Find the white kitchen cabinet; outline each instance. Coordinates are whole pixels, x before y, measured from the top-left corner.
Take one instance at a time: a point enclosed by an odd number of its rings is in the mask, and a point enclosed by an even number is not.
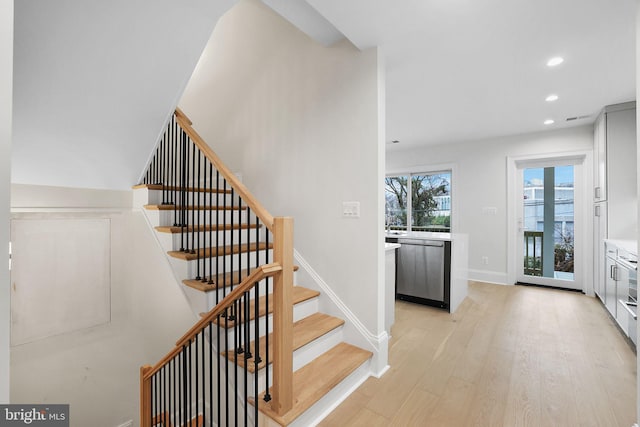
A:
[[[624,333],[624,334],[628,336],[628,330],[629,316],[627,311],[621,304],[628,302],[629,292],[629,270],[625,268],[620,264],[617,263],[614,274],[616,282],[616,313],[615,317],[617,322]]]
[[[634,108],[623,109],[607,113],[607,175],[606,186],[608,218],[609,222],[607,232],[607,239],[634,239],[637,235],[637,198],[636,119],[635,103],[631,103]]]
[[[604,239],[607,234],[607,202],[600,202],[595,204],[594,209],[594,240],[593,244],[594,252],[594,293],[600,298],[603,303],[605,303],[605,275],[607,274],[605,270],[605,246]]]
[[[603,111],[598,117],[594,124],[594,201],[599,202],[607,199],[606,173],[607,169],[606,164],[607,160],[606,143],[606,125],[607,127],[606,113]]]
[[[617,285],[615,276],[616,272],[616,263],[614,258],[607,256],[605,262],[605,305],[607,309],[615,319],[617,310]]]
[[[636,110],[635,101],[605,107],[594,124],[594,181],[593,196],[594,203],[593,216],[593,257],[594,263],[593,272],[595,293],[609,306],[610,302],[605,300],[609,293],[605,289],[609,271],[602,271],[605,266],[604,253],[604,239],[634,239],[637,235],[637,197],[636,118]]]

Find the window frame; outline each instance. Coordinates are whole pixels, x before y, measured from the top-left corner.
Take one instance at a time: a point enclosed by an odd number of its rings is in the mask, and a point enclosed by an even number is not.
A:
[[[429,175],[434,175],[446,173],[450,174],[450,187],[449,191],[450,203],[450,222],[449,231],[431,231],[435,233],[450,233],[457,229],[454,212],[457,212],[457,204],[454,197],[454,187],[455,165],[451,164],[445,165],[418,167],[407,169],[389,171],[385,174],[385,178],[405,176],[408,178],[407,183],[407,218],[406,233],[414,232],[412,223],[413,217],[412,188],[412,176]],[[386,198],[386,183],[385,185],[385,200]],[[385,208],[385,218],[386,216],[386,206]],[[420,233],[425,231],[416,231]]]

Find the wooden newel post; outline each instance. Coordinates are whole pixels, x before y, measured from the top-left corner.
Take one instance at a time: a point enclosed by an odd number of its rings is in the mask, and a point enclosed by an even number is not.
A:
[[[274,237],[274,261],[282,266],[282,270],[274,277],[273,296],[274,309],[273,314],[273,379],[271,408],[278,414],[282,415],[291,409],[293,405],[293,305],[292,293],[293,283],[293,217],[276,217],[274,221],[273,233]]]
[[[147,365],[140,368],[140,427],[150,427],[151,425],[152,414],[151,413],[151,378],[145,379],[146,374],[151,371],[152,367]]]

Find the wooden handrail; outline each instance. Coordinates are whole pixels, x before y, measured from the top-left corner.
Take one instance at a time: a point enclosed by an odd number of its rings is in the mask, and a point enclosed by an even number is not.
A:
[[[184,113],[178,108],[176,108],[176,120],[181,127],[205,156],[214,166],[243,200],[246,205],[259,217],[270,231],[273,231],[273,226],[274,218],[257,200],[246,187],[228,168],[202,138],[192,127],[192,123]]]
[[[258,267],[213,308],[207,315],[202,318],[186,333],[176,342],[176,346],[153,367],[145,371],[144,376],[145,380],[150,378],[156,373],[167,363],[182,351],[183,346],[188,343],[212,321],[246,292],[252,288],[256,283],[281,271],[282,267],[278,264],[272,263]]]

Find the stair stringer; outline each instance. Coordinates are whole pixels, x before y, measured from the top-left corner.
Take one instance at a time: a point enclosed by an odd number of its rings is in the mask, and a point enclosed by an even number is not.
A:
[[[358,318],[338,296],[333,290],[312,267],[298,251],[294,248],[294,261],[299,266],[298,281],[301,286],[320,291],[320,307],[321,311],[345,320],[344,331],[345,342],[368,350],[373,353],[371,361],[371,370],[370,375],[380,378],[389,368],[388,361],[388,349],[389,335],[384,331],[378,335],[372,334]]]

